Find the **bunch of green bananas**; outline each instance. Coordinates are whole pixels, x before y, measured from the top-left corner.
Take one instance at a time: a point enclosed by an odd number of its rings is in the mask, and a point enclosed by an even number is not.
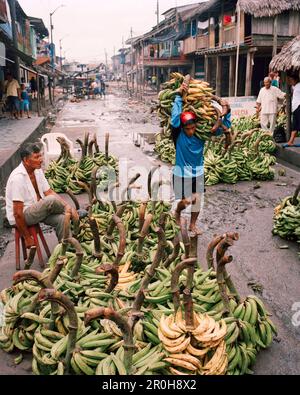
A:
[[[224,152],[223,144],[219,141],[209,141],[206,146],[204,151],[205,161],[205,184],[208,186],[217,184],[223,182],[233,184],[240,180],[245,181],[256,179],[261,180],[272,180],[275,174],[272,167],[276,162],[275,157],[271,155],[277,147],[270,135],[259,129],[248,132],[241,129],[237,135],[235,140],[227,152]],[[162,161],[170,163],[174,166],[176,154],[173,142],[165,134],[159,134],[156,139],[155,151]],[[240,125],[249,125],[252,121],[245,118]]]
[[[172,140],[168,137],[163,134],[158,134],[156,140],[156,142],[154,150],[159,156],[159,157],[163,162],[170,163],[175,166],[175,159],[176,153],[174,144]]]
[[[276,158],[268,154],[266,154],[258,153],[257,155],[253,154],[252,158],[248,161],[248,165],[253,175],[253,178],[259,180],[264,180],[262,181],[270,180],[274,179],[275,174],[275,170],[270,166],[275,165],[276,161]]]
[[[259,118],[255,115],[251,116],[246,116],[238,118],[234,118],[232,122],[232,128],[235,130],[242,132],[246,132],[253,129],[259,128],[260,124]]]
[[[118,173],[118,167],[117,158],[107,153],[99,152],[92,152],[91,148],[88,155],[86,148],[80,161],[78,161],[72,158],[69,150],[66,151],[64,144],[61,144],[62,148],[62,153],[57,161],[52,161],[45,173],[45,175],[48,180],[51,189],[58,193],[64,193],[68,188],[73,194],[78,195],[84,191],[82,187],[77,182],[90,183],[93,169],[96,167],[106,167],[98,172],[97,177],[98,184],[101,190],[107,190],[109,183],[109,172],[112,171]],[[88,136],[86,136],[85,140],[86,146],[88,143]],[[92,144],[95,141],[91,141]]]
[[[293,239],[300,240],[299,236],[300,220],[300,198],[296,197],[296,202],[294,202],[294,197],[288,196],[275,208],[273,234],[278,235],[285,239]]]
[[[105,292],[110,280],[110,276],[96,270],[102,264],[111,264],[115,262],[119,249],[120,237],[116,228],[110,239],[104,230],[100,233],[101,257],[94,258],[94,242],[81,242],[82,254],[78,273],[73,275],[73,271],[78,263],[78,252],[69,244],[66,253],[62,252],[63,245],[58,245],[49,260],[49,267],[43,273],[42,278],[47,278],[53,271],[58,259],[63,260],[63,266],[53,283],[54,288],[67,296],[74,306],[78,321],[76,344],[71,356],[71,373],[79,375],[110,374],[126,374],[125,366],[122,333],[116,325],[108,320],[92,321],[87,327],[83,321],[88,310],[100,307],[113,309],[123,317],[128,317],[133,303],[157,251],[158,242],[157,227],[162,213],[168,213],[164,231],[167,239],[161,266],[157,267],[145,294],[145,298],[141,311],[145,316],[136,326],[133,334],[137,350],[133,358],[133,371],[137,374],[177,374],[169,363],[180,356],[181,345],[177,341],[169,340],[169,348],[174,352],[171,354],[161,347],[161,341],[158,329],[162,316],[168,316],[174,313],[173,294],[171,288],[171,276],[179,262],[185,259],[185,245],[180,243],[178,253],[167,269],[164,264],[175,248],[173,240],[179,231],[174,218],[170,213],[170,205],[163,202],[146,204],[144,215],[152,214],[153,220],[143,244],[142,270],[133,271],[134,262],[139,235],[139,225],[140,205],[136,203],[128,203],[122,217],[126,230],[126,248],[119,263],[119,281],[117,287],[109,293]],[[37,305],[33,311],[28,310],[42,288],[32,280],[20,282],[11,288],[1,291],[0,296],[6,312],[5,321],[0,339],[0,348],[10,353],[15,349],[22,351],[32,351],[33,358],[32,367],[34,374],[53,375],[61,375],[66,373],[66,367],[64,362],[66,358],[70,324],[69,316],[60,311],[54,314],[53,307],[50,302],[45,301]],[[214,319],[219,331],[226,329],[224,340],[228,356],[227,374],[240,374],[251,373],[250,367],[254,364],[258,351],[269,346],[276,331],[261,300],[254,296],[250,296],[238,304],[234,297],[230,297],[230,313],[224,316],[224,306],[215,271],[211,269],[205,271],[198,268],[194,273],[192,294],[194,311]],[[107,226],[114,212],[113,205],[97,203],[92,208],[93,214],[99,213],[108,217]],[[184,270],[179,277],[178,286],[181,290],[187,282],[187,274]],[[198,365],[197,354],[184,357]],[[182,365],[193,367],[189,361],[183,360]],[[199,352],[191,345],[191,352]]]
[[[212,136],[210,130],[217,121],[218,115],[212,105],[213,91],[207,82],[191,79],[190,82],[188,92],[183,95],[183,111],[192,111],[197,117],[197,125],[196,136],[201,139],[206,140],[210,140]],[[159,99],[158,114],[161,120],[161,125],[164,129],[164,134],[167,138],[171,136],[171,114],[173,105],[178,89],[186,77],[185,77],[179,73],[172,73],[171,75],[172,79],[164,84],[166,88],[160,92],[158,98]]]

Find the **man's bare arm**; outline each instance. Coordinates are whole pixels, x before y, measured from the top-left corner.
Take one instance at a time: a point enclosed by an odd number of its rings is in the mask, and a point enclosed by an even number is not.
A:
[[[28,228],[26,224],[23,209],[24,211],[24,202],[14,201],[13,204],[13,212],[18,230],[23,238],[25,239],[25,244],[28,249],[35,246],[34,241],[29,232]]]

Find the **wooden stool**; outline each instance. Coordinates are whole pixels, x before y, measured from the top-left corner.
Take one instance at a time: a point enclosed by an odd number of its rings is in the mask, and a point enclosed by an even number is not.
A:
[[[45,266],[43,259],[41,248],[39,243],[38,236],[39,236],[44,248],[48,258],[52,255],[51,254],[48,246],[45,239],[42,231],[39,225],[40,224],[38,224],[28,227],[28,228],[30,235],[33,237],[35,245],[36,245],[39,262],[41,268],[44,268]],[[19,231],[16,226],[15,229],[15,240],[16,262],[16,271],[20,270],[20,241],[21,241],[23,253],[24,260],[27,260],[27,252],[25,243],[25,239],[21,236]]]

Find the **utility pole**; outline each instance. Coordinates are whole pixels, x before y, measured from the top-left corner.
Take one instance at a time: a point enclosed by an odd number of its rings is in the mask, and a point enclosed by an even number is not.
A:
[[[272,57],[273,57],[277,54],[278,38],[278,16],[277,14],[274,18],[273,25],[273,46]]]
[[[132,89],[132,93],[134,93],[134,82],[133,65],[134,64],[133,57],[133,30],[131,26],[130,36],[131,34],[131,75]]]
[[[159,92],[160,88],[160,69],[161,68],[157,67],[157,74],[156,72],[157,81],[156,79],[157,85],[157,92]],[[159,0],[157,0],[157,8],[156,12],[157,16],[157,31],[159,28]],[[160,49],[159,45],[160,45],[158,42],[157,47],[157,56],[158,60],[160,56]],[[177,13],[177,10],[176,11]]]
[[[238,15],[237,22],[237,34],[236,38],[237,44],[236,42],[237,48],[236,63],[235,82],[235,97],[237,97],[238,91],[238,86],[239,68],[239,63],[240,45],[240,36],[241,18],[241,10],[239,0],[238,0],[237,5],[237,17]]]
[[[106,49],[105,50],[105,58],[106,72],[107,74],[108,66],[108,55]]]
[[[17,50],[18,48],[17,32],[16,25],[16,0],[8,0],[11,15],[12,23],[12,31],[14,48]],[[16,52],[14,54],[14,76],[20,83],[20,63],[19,58]]]

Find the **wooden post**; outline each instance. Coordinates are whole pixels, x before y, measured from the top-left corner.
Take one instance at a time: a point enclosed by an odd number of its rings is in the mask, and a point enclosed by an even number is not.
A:
[[[234,91],[235,73],[235,58],[232,54],[229,58],[229,97],[231,97],[234,95]]]
[[[221,96],[221,83],[222,71],[221,69],[222,65],[222,61],[221,56],[218,56],[217,54],[216,63],[217,61],[216,70],[216,94],[217,96]]]
[[[290,138],[291,134],[291,89],[289,83],[288,85],[288,80],[287,73],[285,73],[286,87],[286,109],[287,119],[286,128],[286,132],[287,142]]]
[[[252,86],[252,82],[253,64],[253,53],[249,50],[247,54],[247,60],[246,73],[245,92],[245,96],[251,96]]]
[[[40,118],[41,114],[41,105],[40,88],[40,78],[38,73],[36,74],[37,88],[37,107],[38,115]]]
[[[278,24],[278,18],[277,14],[274,18],[273,31],[273,50],[272,57],[274,57],[277,53],[278,35],[278,28],[277,30]]]
[[[191,74],[194,79],[195,78],[196,68],[196,62],[194,57],[192,61],[192,65]]]
[[[237,36],[236,42],[237,48],[236,63],[235,82],[235,97],[237,97],[238,91],[238,85],[239,67],[239,63],[240,45],[240,36],[241,18],[241,13],[239,1],[237,3],[237,12],[238,16],[237,21],[237,32],[236,30]]]
[[[204,63],[205,77],[205,81],[209,82],[209,74],[208,57],[206,54],[204,58]]]

